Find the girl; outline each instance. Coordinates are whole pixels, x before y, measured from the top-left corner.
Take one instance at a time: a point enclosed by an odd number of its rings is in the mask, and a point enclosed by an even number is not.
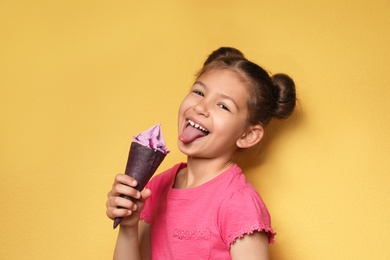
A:
[[[265,128],[272,118],[287,118],[294,110],[296,97],[294,81],[285,74],[275,74],[271,78],[264,69],[249,60],[237,49],[224,47],[213,52],[205,62],[190,91],[181,104],[178,115],[178,149],[187,155],[187,162],[178,164],[153,178],[142,192],[135,191],[136,181],[125,174],[117,175],[108,196],[106,213],[109,218],[124,217],[121,223],[114,255],[114,259],[235,259],[269,259],[268,243],[272,243],[275,234],[271,228],[270,217],[265,205],[256,191],[246,180],[241,170],[233,161],[234,156],[239,150],[255,146],[260,142],[264,134]],[[120,193],[138,199],[136,203],[120,197]]]

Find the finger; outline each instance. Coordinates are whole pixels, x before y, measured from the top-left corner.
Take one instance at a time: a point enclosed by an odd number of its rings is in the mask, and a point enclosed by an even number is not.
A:
[[[138,199],[141,197],[141,193],[137,190],[124,184],[120,183],[116,183],[113,187],[111,192],[110,195],[116,197],[114,196],[124,195]]]
[[[137,209],[137,213],[142,211],[146,201],[150,196],[151,194],[152,193],[150,189],[144,189],[141,193],[141,198],[139,199],[135,202],[137,206],[136,211]]]
[[[117,196],[119,197],[113,197],[107,200],[106,205],[107,208],[121,208],[134,211],[135,210],[136,210],[138,206],[137,207],[136,203],[128,199],[124,198]]]
[[[152,192],[150,189],[146,188],[141,192],[141,197],[144,201],[145,200],[147,199],[151,196]]]
[[[114,184],[117,183],[121,183],[127,185],[127,186],[136,187],[138,183],[137,180],[136,180],[130,176],[129,176],[125,174],[117,174],[115,178]]]
[[[130,210],[129,210],[121,208],[107,208],[106,213],[106,214],[109,218],[114,219],[118,217],[126,217],[131,215],[134,213]]]

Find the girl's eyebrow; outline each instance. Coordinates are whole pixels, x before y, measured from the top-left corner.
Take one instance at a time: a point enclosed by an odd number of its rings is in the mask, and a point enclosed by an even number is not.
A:
[[[221,93],[217,93],[221,98],[226,99],[230,101],[234,104],[237,109],[239,109],[237,104],[234,99],[227,95]],[[207,85],[204,83],[200,81],[197,81],[193,84],[195,85],[197,84],[201,86],[206,89],[208,89]]]

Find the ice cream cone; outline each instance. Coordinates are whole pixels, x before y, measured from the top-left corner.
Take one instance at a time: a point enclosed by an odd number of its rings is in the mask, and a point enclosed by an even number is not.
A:
[[[134,141],[131,144],[129,152],[128,159],[125,171],[125,174],[130,176],[137,180],[138,184],[135,188],[139,191],[142,191],[161,163],[164,159],[166,155],[169,151],[166,149],[161,151],[156,149],[153,149],[148,146],[144,146],[138,142]],[[123,218],[118,217],[114,221],[113,225],[114,229],[118,226],[122,219]],[[120,195],[125,198],[126,198],[135,202],[136,199],[124,195]],[[162,141],[163,145],[165,149],[165,144],[160,133],[159,137]],[[159,130],[159,126],[158,124],[158,132]]]

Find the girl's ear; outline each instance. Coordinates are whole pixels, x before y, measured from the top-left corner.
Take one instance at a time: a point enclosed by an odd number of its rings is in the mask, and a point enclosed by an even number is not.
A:
[[[236,144],[239,148],[248,148],[253,146],[260,142],[263,137],[264,133],[264,128],[260,125],[253,125],[255,126],[250,126],[237,141]]]

